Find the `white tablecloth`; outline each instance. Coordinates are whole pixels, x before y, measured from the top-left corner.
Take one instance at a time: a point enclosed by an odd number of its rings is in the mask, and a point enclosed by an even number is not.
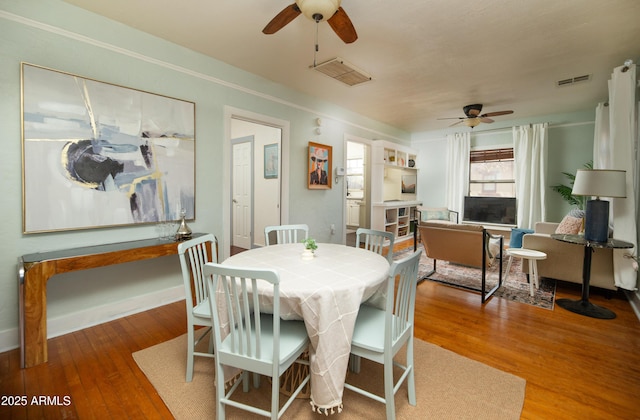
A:
[[[303,319],[311,342],[310,354],[311,390],[312,403],[316,408],[328,409],[341,408],[344,382],[348,365],[353,329],[360,304],[372,298],[377,302],[381,296],[374,296],[388,275],[389,266],[385,257],[363,249],[335,244],[319,244],[315,258],[306,261],[300,257],[304,249],[303,244],[283,244],[254,249],[237,254],[224,261],[222,265],[233,266],[276,269],[280,277],[281,319]],[[264,296],[266,303],[270,297]]]

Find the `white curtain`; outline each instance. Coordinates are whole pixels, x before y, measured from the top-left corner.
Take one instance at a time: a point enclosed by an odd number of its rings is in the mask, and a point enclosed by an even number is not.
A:
[[[546,188],[548,128],[548,123],[542,123],[528,126],[512,127],[513,134],[515,169],[517,210],[517,223],[520,228],[533,229],[536,222],[546,221],[546,209],[545,202]]]
[[[447,134],[447,167],[446,190],[446,204],[448,209],[459,212],[461,221],[463,216],[464,196],[468,195],[469,175],[470,143],[471,133],[463,133]]]
[[[610,129],[609,112],[609,103],[599,103],[596,108],[594,135],[593,167],[599,169],[610,167],[611,157],[609,148],[610,142],[610,138],[609,133]]]
[[[637,274],[632,265],[632,259],[624,258],[624,254],[632,254],[637,256],[637,220],[635,192],[637,191],[637,164],[634,146],[638,138],[636,108],[637,104],[636,93],[636,65],[614,68],[609,84],[609,101],[608,112],[602,103],[596,109],[596,124],[594,136],[594,168],[601,169],[618,169],[626,171],[626,185],[627,191],[626,198],[615,198],[611,200],[611,209],[614,237],[634,244],[635,248],[631,250],[614,250],[614,273],[616,286],[629,290],[637,290]]]

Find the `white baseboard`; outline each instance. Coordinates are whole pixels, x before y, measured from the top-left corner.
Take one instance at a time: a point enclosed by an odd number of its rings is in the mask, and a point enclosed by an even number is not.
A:
[[[639,320],[640,320],[640,291],[636,290],[637,291],[625,291],[626,294],[631,306]]]
[[[47,337],[51,338],[107,322],[130,315],[168,304],[185,298],[184,286],[181,285],[144,295],[133,297],[122,301],[111,303],[47,320]],[[0,353],[20,347],[18,327],[10,330],[0,331]]]

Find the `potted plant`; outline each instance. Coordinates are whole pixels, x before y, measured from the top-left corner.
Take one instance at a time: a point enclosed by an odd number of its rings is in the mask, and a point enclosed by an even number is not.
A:
[[[562,196],[562,198],[570,204],[576,206],[580,210],[584,210],[586,203],[588,197],[582,196],[577,196],[572,194],[572,191],[575,180],[575,173],[562,172],[569,180],[569,185],[565,185],[561,184],[551,186],[551,188]],[[582,166],[587,169],[593,169],[593,164],[591,160]]]
[[[304,247],[305,245],[305,250],[302,255],[303,260],[304,259],[310,259],[314,257],[314,253],[315,251],[318,247],[316,242],[314,238],[308,238],[303,241]]]

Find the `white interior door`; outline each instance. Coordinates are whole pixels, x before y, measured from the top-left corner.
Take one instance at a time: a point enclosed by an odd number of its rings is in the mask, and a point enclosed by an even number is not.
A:
[[[253,234],[252,230],[253,220],[253,216],[252,212],[253,206],[253,148],[254,140],[253,136],[250,136],[232,140],[232,245],[238,247],[246,249],[250,249],[253,241]]]
[[[231,246],[235,245],[248,249],[264,245],[264,230],[265,226],[287,223],[289,215],[289,161],[289,143],[290,133],[289,122],[235,108],[225,106],[225,135],[223,167],[225,176],[222,212],[223,226],[223,245],[221,245],[221,259],[231,256]],[[235,177],[234,159],[232,157],[234,139],[241,139],[248,136],[253,137],[251,175],[247,175],[251,184],[251,198],[250,216],[246,217],[242,225],[245,232],[250,232],[250,242],[237,245],[235,231],[242,232],[241,227],[235,228],[236,220],[243,216],[242,212],[235,213],[239,208],[233,200],[240,202],[234,193]],[[270,166],[265,169],[265,152],[268,152]],[[277,144],[277,162],[273,162],[274,144]],[[277,167],[277,171],[272,173],[274,163]],[[252,208],[258,205],[257,211]],[[239,239],[243,235],[237,235]]]

